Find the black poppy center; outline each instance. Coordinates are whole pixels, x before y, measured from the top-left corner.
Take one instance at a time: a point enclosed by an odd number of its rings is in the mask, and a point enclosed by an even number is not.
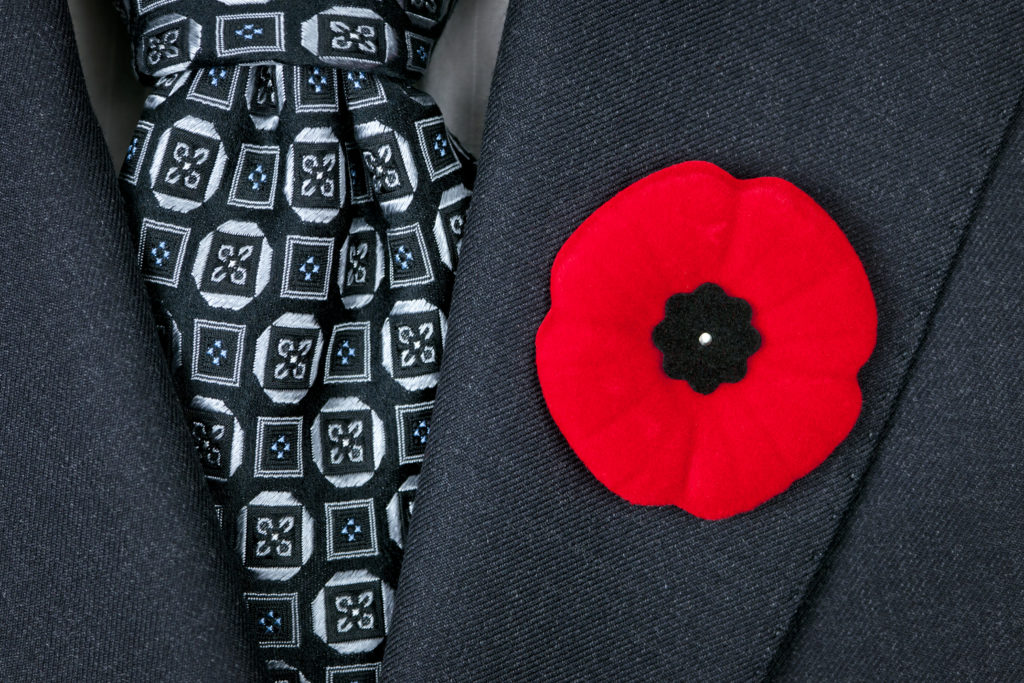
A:
[[[666,301],[664,318],[654,329],[652,335],[653,343],[663,353],[663,370],[670,378],[687,381],[694,390],[703,394],[710,394],[723,382],[739,382],[746,373],[748,358],[759,348],[761,341],[760,335],[751,323],[752,309],[746,300],[728,295],[715,283],[703,283],[692,292],[675,294]]]

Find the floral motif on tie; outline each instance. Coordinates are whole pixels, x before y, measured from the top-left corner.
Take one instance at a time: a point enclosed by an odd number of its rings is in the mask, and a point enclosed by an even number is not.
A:
[[[341,668],[361,681],[375,680],[391,618],[393,599],[442,359],[457,251],[470,195],[471,162],[445,130],[439,109],[415,86],[451,4],[431,0],[362,0],[259,4],[247,10],[202,0],[126,3],[135,41],[135,68],[152,90],[127,152],[122,188],[140,236],[138,256],[192,435],[224,530],[247,570],[241,597],[249,609],[250,636],[272,672],[292,671],[296,680],[324,681],[326,670]]]
[[[179,141],[175,146],[173,154],[174,165],[168,167],[165,177],[166,182],[173,185],[180,182],[190,190],[198,189],[203,178],[198,168],[208,161],[211,152],[208,148],[200,147],[193,147],[187,143]]]

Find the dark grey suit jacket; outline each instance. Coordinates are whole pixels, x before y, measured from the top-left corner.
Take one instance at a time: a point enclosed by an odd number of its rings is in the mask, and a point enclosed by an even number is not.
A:
[[[1024,439],[1021,370],[1024,365],[1024,134],[1020,114],[1024,77],[1024,9],[1016,2],[699,3],[512,0],[491,102],[478,189],[464,245],[432,443],[424,466],[384,673],[393,681],[850,680],[1019,680],[1024,677]],[[4,235],[0,292],[0,680],[255,681],[254,651],[243,633],[236,559],[220,538],[149,315],[110,165],[84,90],[63,1],[5,6],[0,29],[0,221]],[[618,190],[652,171],[690,158],[712,161],[737,176],[782,175],[810,193],[843,227],[864,262],[879,306],[879,345],[861,375],[865,406],[854,432],[823,466],[754,512],[714,523],[678,510],[631,506],[598,484],[573,455],[547,413],[534,370],[533,336],[548,307],[548,274],[555,252],[584,218]]]
[[[396,623],[384,670],[394,680],[901,680],[1019,680],[1024,677],[1024,340],[1024,134],[1019,113],[1024,81],[1024,7],[1014,2],[712,2],[512,0],[490,101],[481,168],[456,288],[446,368],[396,607]],[[688,159],[708,159],[740,177],[783,176],[811,194],[840,224],[865,264],[879,308],[877,351],[860,375],[865,407],[852,434],[824,465],[765,506],[726,521],[705,522],[677,509],[633,507],[603,488],[573,455],[548,415],[536,378],[533,336],[547,310],[549,269],[559,246],[588,215],[619,190],[654,170]]]

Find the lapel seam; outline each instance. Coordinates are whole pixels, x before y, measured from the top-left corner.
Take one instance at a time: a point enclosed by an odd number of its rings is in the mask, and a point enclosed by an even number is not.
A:
[[[918,363],[934,326],[935,321],[947,297],[949,285],[957,269],[970,234],[984,205],[989,190],[1006,153],[1013,134],[1021,118],[1024,107],[1024,91],[1020,91],[978,189],[977,196],[971,208],[940,284],[933,304],[893,400],[857,485],[834,530],[817,568],[813,572],[779,642],[770,658],[763,677],[764,682],[778,679],[791,652],[808,613],[826,580],[836,552],[849,531],[854,512],[860,503],[873,467],[888,440],[888,436],[897,419],[906,392],[916,372]]]

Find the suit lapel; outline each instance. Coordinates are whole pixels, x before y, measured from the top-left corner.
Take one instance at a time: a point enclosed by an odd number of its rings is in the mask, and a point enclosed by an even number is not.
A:
[[[1022,17],[995,5],[932,4],[926,13],[912,3],[721,3],[593,2],[583,11],[569,4],[522,0],[511,5],[491,102],[481,170],[457,284],[450,347],[397,606],[397,621],[385,669],[395,676],[490,676],[541,671],[554,680],[596,677],[745,680],[764,676],[835,536],[890,420],[1004,135],[1021,86],[1021,54],[1013,49]],[[548,416],[535,376],[532,338],[547,309],[548,272],[556,251],[583,219],[614,193],[649,172],[686,159],[708,159],[740,177],[780,175],[810,193],[841,225],[866,266],[879,308],[879,337],[875,354],[860,375],[865,405],[855,430],[826,463],[779,497],[750,513],[719,522],[704,522],[676,509],[632,507],[602,488],[573,456]]]

